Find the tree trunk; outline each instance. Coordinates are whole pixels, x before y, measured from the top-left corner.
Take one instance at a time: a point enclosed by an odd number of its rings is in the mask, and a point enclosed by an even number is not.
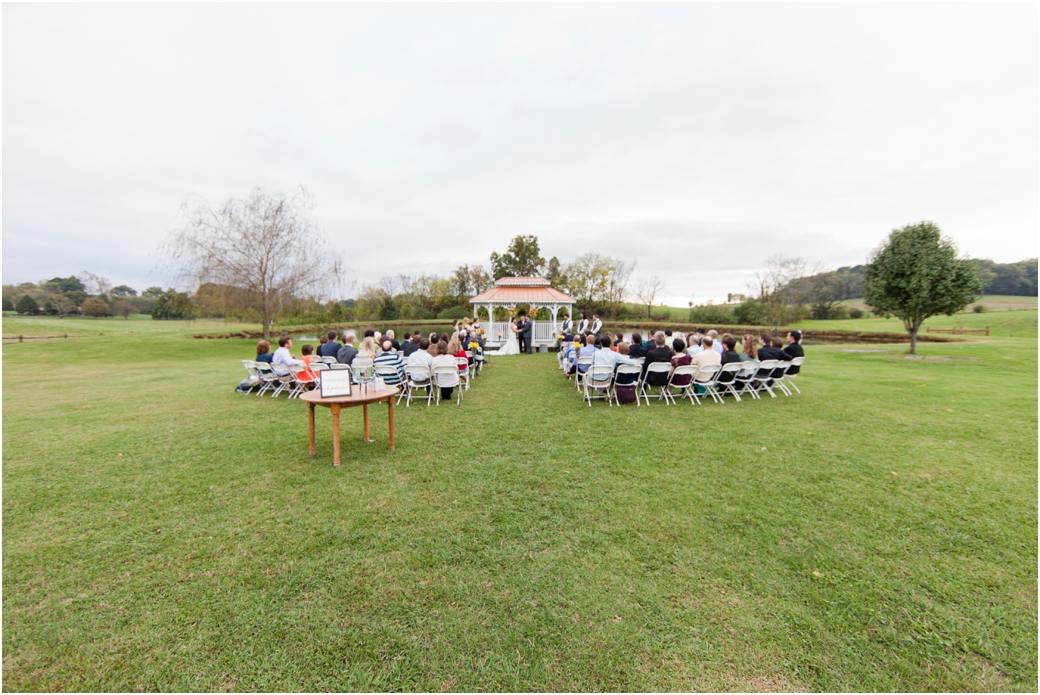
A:
[[[909,354],[916,354],[916,347],[917,337],[921,324],[923,320],[914,320],[908,328],[908,332],[910,339],[910,345]]]

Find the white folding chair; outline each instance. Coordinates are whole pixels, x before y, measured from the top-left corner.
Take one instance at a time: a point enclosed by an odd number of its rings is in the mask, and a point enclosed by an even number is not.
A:
[[[389,365],[374,365],[373,370],[374,378],[382,379],[385,384],[396,387],[402,383],[402,378],[396,367]]]
[[[669,377],[669,381],[663,392],[666,404],[668,404],[670,399],[672,404],[676,404],[675,395],[671,389],[676,389],[680,398],[688,398],[694,404],[700,404],[693,387],[698,370],[698,367],[694,365],[682,365],[674,368]],[[686,376],[690,379],[686,384],[676,383],[677,377],[682,377]]]
[[[453,365],[441,365],[433,368],[432,373],[432,379],[436,392],[435,391],[436,404],[439,405],[441,398],[441,388],[454,388],[456,392],[457,405],[461,406],[462,394],[461,381],[459,377],[459,372],[457,366]]]
[[[696,384],[706,389],[704,395],[711,396],[714,401],[719,403],[723,402],[721,395],[717,392],[717,376],[721,369],[721,364],[710,364],[701,366],[695,378]]]
[[[759,367],[759,362],[756,360],[751,360],[740,363],[742,369],[738,371],[734,379],[733,389],[738,392],[748,394],[754,399],[761,399],[754,386],[755,377]]]
[[[717,382],[716,389],[723,396],[728,393],[734,396],[736,401],[740,403],[741,399],[739,392],[734,386],[738,383],[736,380],[737,376],[743,369],[743,364],[739,362],[733,362],[723,365],[717,376]]]
[[[614,369],[612,365],[591,365],[585,375],[583,381],[583,400],[587,401],[590,408],[592,398],[606,399],[608,405],[612,405],[610,395],[613,382]],[[589,391],[599,394],[594,396]]]
[[[317,374],[318,372],[330,370],[330,366],[328,363],[316,361],[312,361],[310,367],[311,371]]]
[[[639,378],[642,371],[640,366],[636,365],[628,365],[622,364],[616,368],[613,387],[611,392],[614,398],[615,403],[620,407],[621,404],[618,398],[617,391],[618,387],[625,388],[631,387],[636,393],[636,401],[637,407],[641,405],[638,393],[639,385]],[[622,380],[629,383],[620,383]]]
[[[301,374],[309,368],[305,365],[293,365],[289,367],[291,377],[291,381],[288,390],[288,399],[298,398],[298,396],[307,390],[307,385],[314,382],[301,380]]]
[[[250,387],[243,392],[244,396],[248,394],[252,388],[260,384],[260,375],[257,373],[256,362],[251,360],[241,360],[242,365],[246,370],[248,375],[247,380]]]
[[[465,382],[465,389],[469,391],[470,377],[470,364],[468,359],[463,357],[457,357],[456,361],[458,368],[460,380]]]
[[[349,365],[336,362],[337,363],[331,363],[327,365],[330,370],[345,370],[349,371],[350,367]]]
[[[324,356],[317,358],[323,363],[329,365],[337,363],[336,357],[332,356]]]
[[[778,388],[787,396],[791,396],[792,393],[783,380],[787,372],[793,364],[789,361],[779,361],[771,376],[774,382],[774,385]]]
[[[755,379],[754,387],[759,393],[764,390],[768,392],[773,398],[777,398],[772,389],[770,382],[773,372],[779,363],[779,360],[764,360],[759,363]]]
[[[579,357],[577,359],[575,369],[575,381],[576,389],[580,392],[582,388],[581,382],[585,373],[579,368],[584,365],[590,367],[591,367],[593,359],[592,357]]]
[[[418,390],[424,390],[427,395],[427,406],[429,406],[433,396],[433,387],[431,373],[429,367],[424,365],[405,365],[406,383],[405,393],[406,401],[406,407],[409,407],[413,396]]]
[[[801,392],[794,381],[800,372],[800,368],[805,360],[804,356],[793,357],[790,363],[792,367],[787,369],[783,378],[783,382],[800,394]],[[796,370],[792,374],[792,369]]]
[[[260,397],[263,393],[276,387],[279,382],[278,375],[275,373],[271,364],[264,362],[256,362],[255,364],[257,373],[260,379],[261,384],[257,394]]]
[[[647,386],[661,389],[658,395],[658,399],[665,398],[664,393],[665,386],[656,386],[650,385],[648,381],[651,374],[663,374],[668,375],[672,369],[671,363],[661,362],[654,362],[646,366],[646,372],[640,382],[640,396],[646,400],[646,403],[649,407],[649,397],[646,391]],[[667,376],[665,382],[667,384]]]
[[[280,365],[287,373],[280,374],[272,367],[275,379],[276,386],[272,392],[272,397],[276,398],[281,392],[291,390],[295,381],[295,377],[290,368],[284,365]]]

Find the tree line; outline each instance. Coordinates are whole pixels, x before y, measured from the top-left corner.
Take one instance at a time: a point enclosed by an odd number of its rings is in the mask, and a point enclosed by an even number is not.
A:
[[[156,318],[193,318],[196,312],[194,303],[187,293],[155,286],[149,287],[140,293],[128,285],[113,286],[109,279],[83,270],[79,275],[52,278],[34,283],[2,285],[2,309],[6,312],[15,312],[25,315],[48,315],[62,317],[76,315],[95,317],[120,316],[126,319],[135,314],[146,314]]]

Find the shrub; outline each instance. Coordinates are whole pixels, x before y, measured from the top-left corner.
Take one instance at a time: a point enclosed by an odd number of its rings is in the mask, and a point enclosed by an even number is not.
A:
[[[458,306],[450,307],[440,312],[435,318],[443,320],[452,320],[466,318],[469,314],[465,308]]]
[[[985,306],[980,304],[977,304],[972,307],[973,312],[976,313],[983,313],[985,310]]]
[[[761,304],[755,300],[748,300],[734,307],[733,312],[733,317],[736,324],[750,326],[762,325],[765,323]]]
[[[811,312],[812,319],[823,320],[844,319],[849,317],[847,308],[841,305],[830,305],[822,302],[813,305]]]
[[[692,307],[689,311],[689,323],[728,325],[735,323],[735,315],[733,310],[727,307],[709,305],[709,306]]]
[[[84,302],[81,308],[81,313],[86,316],[95,317],[109,316],[112,315],[111,307],[105,302],[94,297],[88,297]]]
[[[38,302],[34,298],[27,294],[24,294],[16,301],[15,308],[19,314],[34,314],[39,308]]]
[[[857,308],[852,308],[849,313],[849,317],[853,319],[859,319],[864,317],[864,313],[861,309]]]

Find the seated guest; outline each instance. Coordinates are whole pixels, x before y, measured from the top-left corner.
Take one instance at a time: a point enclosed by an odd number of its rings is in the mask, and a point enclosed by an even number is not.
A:
[[[342,345],[336,341],[337,335],[335,331],[331,331],[326,335],[327,339],[324,346],[320,347],[318,351],[318,356],[329,357],[336,357]]]
[[[597,342],[595,336],[588,332],[585,337],[585,345],[578,350],[577,358],[587,357],[594,358],[598,348]],[[579,373],[584,374],[588,369],[588,365],[583,364],[577,366]]]
[[[707,337],[710,337],[712,340],[711,348],[719,354],[723,353],[723,348],[722,344],[719,339],[717,330],[712,329],[708,332]]]
[[[604,334],[599,341],[600,349],[595,351],[593,355],[593,365],[602,365],[609,366],[613,368],[620,364],[634,365],[637,363],[633,359],[624,356],[612,349],[612,341],[610,335]]]
[[[723,336],[722,342],[725,349],[721,356],[721,364],[725,365],[729,363],[741,361],[741,356],[735,351],[736,343],[735,338],[729,334]]]
[[[400,351],[401,346],[399,342],[395,338],[395,333],[393,329],[388,329],[385,336],[387,338],[391,341],[391,344],[394,351]]]
[[[630,347],[628,343],[621,341],[617,346],[617,352],[621,355],[626,356],[630,356]]]
[[[304,344],[301,349],[301,356],[300,360],[307,366],[307,369],[297,374],[297,379],[311,387],[318,379],[317,374],[309,368],[315,358],[313,354],[313,346],[309,344]]]
[[[322,349],[329,339],[326,335],[320,335],[319,340],[318,355],[320,356],[322,352]]]
[[[742,341],[742,351],[740,354],[741,361],[751,361],[758,360],[756,342],[754,336],[750,334],[744,334]]]
[[[654,346],[647,351],[643,365],[642,377],[649,386],[662,386],[666,385],[669,377],[669,372],[654,373],[647,377],[647,369],[650,364],[657,362],[662,362],[670,364],[673,356],[673,351],[666,343],[666,336],[664,332],[658,331],[654,337]]]
[[[680,366],[687,366],[692,364],[692,359],[690,355],[685,352],[686,345],[680,337],[673,340],[672,348],[675,354],[671,361],[673,369]],[[672,384],[679,386],[685,386],[689,384],[692,377],[692,374],[681,374],[672,377]]]
[[[366,329],[363,334],[363,338],[367,337],[371,337],[375,338],[376,334],[376,332],[372,329]]]
[[[563,356],[565,376],[569,379],[574,372],[576,363],[582,345],[580,338],[576,337],[564,345],[564,358]]]
[[[790,357],[782,350],[773,346],[773,338],[770,334],[766,333],[760,336],[761,345],[758,350],[758,358],[763,361],[772,360],[788,361]],[[771,371],[759,369],[756,376],[760,377],[768,377]]]
[[[262,340],[257,343],[255,361],[270,364],[272,363],[273,355],[269,353],[270,347],[270,342],[266,340]]]
[[[616,374],[615,381],[616,385],[626,386],[635,384],[639,376],[638,372],[629,374]],[[629,357],[633,365],[639,365],[635,360],[630,358],[630,353],[632,346],[622,341],[618,346],[617,353],[619,357]],[[619,362],[619,364],[628,364],[628,362]]]
[[[358,350],[359,355],[367,356],[371,359],[374,360],[377,355],[377,347],[374,336],[366,336],[363,340]]]
[[[436,332],[431,332],[429,338],[429,346],[428,351],[431,357],[432,358],[437,356],[437,345],[440,341],[439,336]]]
[[[792,359],[796,357],[804,357],[804,351],[800,343],[801,337],[801,332],[797,330],[792,330],[787,334],[788,345],[782,349],[789,356],[788,359]],[[792,366],[787,373],[793,374],[797,374],[800,368],[796,366]]]
[[[292,339],[286,335],[278,339],[279,347],[275,352],[272,359],[273,368],[276,373],[283,376],[289,373],[287,367],[297,365],[304,365],[302,361],[295,358],[291,355],[290,350],[292,346]]]
[[[634,359],[642,357],[645,357],[647,350],[643,343],[641,335],[638,333],[633,333],[631,337],[631,344],[629,348],[629,356]]]
[[[381,354],[376,357],[374,361],[374,366],[388,366],[393,367],[396,371],[396,376],[384,375],[380,375],[385,383],[392,386],[397,386],[403,382],[405,373],[404,368],[404,361],[399,353],[393,349],[392,343],[390,339],[384,338]]]
[[[469,358],[464,348],[463,348],[459,333],[456,333],[448,343],[448,353],[458,360],[460,358],[466,361],[465,365],[459,362],[459,369],[460,373],[468,372]]]
[[[418,342],[418,349],[409,356],[407,363],[409,365],[417,365],[429,367],[432,363],[433,358],[429,352],[430,344],[428,340],[424,338]]]
[[[704,350],[703,343],[704,336],[698,333],[694,333],[691,337],[691,342],[686,352],[692,357],[698,354]]]
[[[357,349],[353,346],[357,339],[355,333],[351,331],[344,331],[344,344],[336,353],[336,361],[343,364],[350,364],[358,353]]]
[[[418,348],[417,344],[411,341],[411,332],[404,332],[404,340],[401,344],[400,351],[403,357],[407,358]]]
[[[620,345],[624,343],[624,338],[622,332],[618,332],[614,334],[613,343],[613,349],[615,352],[619,352]]]
[[[709,334],[702,339],[702,351],[692,356],[691,363],[699,367],[706,365],[717,364],[721,364],[721,354],[715,351],[713,344],[714,342]]]
[[[456,358],[449,353],[447,342],[441,341],[436,345],[437,356],[432,359],[431,366],[431,370],[441,366],[451,366],[453,376],[445,376],[439,377],[439,382],[441,386],[441,399],[451,399],[454,388],[459,386],[459,374],[456,362]]]

